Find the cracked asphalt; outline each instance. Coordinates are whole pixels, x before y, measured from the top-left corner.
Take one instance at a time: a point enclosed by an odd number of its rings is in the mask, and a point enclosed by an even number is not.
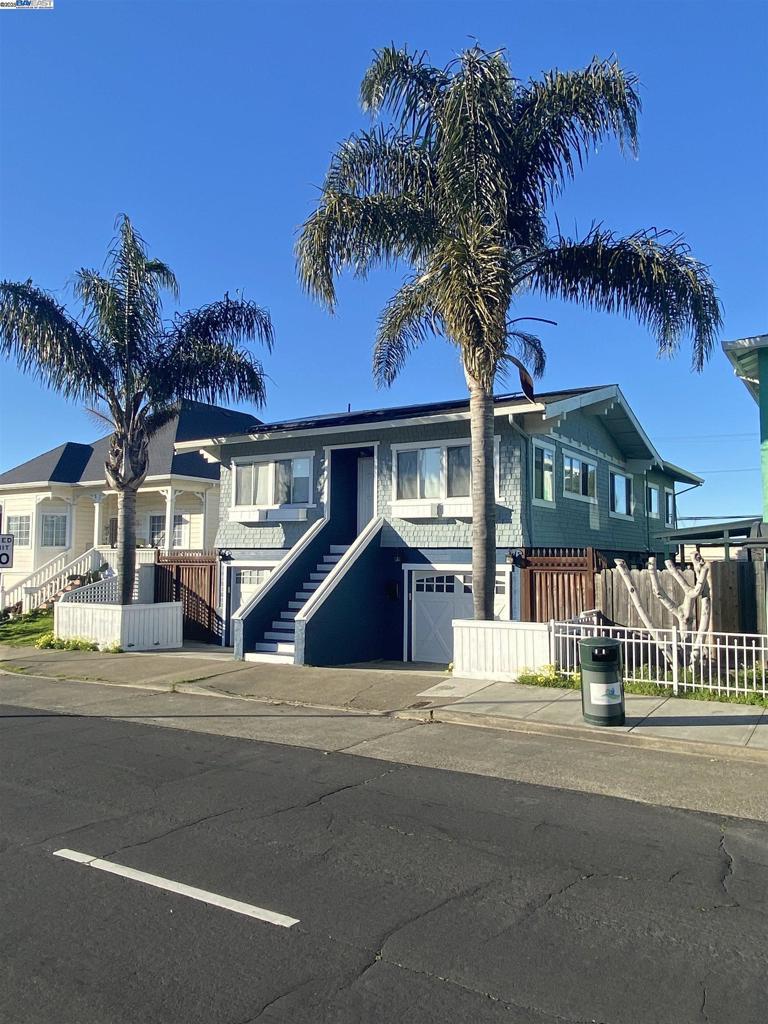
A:
[[[768,826],[760,823],[487,777],[260,741],[4,705],[0,717],[0,1020],[13,1024],[389,1024],[601,1022],[605,1024],[764,1024],[768,1012]],[[296,927],[284,929],[51,856],[63,846],[299,918]]]

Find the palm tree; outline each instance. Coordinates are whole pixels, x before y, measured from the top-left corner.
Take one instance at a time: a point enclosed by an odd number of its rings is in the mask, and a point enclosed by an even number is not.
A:
[[[111,426],[112,432],[105,467],[106,479],[118,497],[118,530],[116,558],[122,604],[131,604],[135,569],[136,493],[147,475],[149,439],[176,414],[183,398],[212,402],[252,400],[259,407],[265,399],[264,369],[240,343],[257,339],[271,349],[273,333],[269,312],[252,302],[229,297],[164,321],[162,314],[161,289],[178,298],[177,278],[165,263],[148,257],[146,246],[126,215],[118,219],[118,233],[108,258],[106,276],[85,268],[76,273],[74,292],[83,310],[79,321],[52,297],[29,281],[25,283],[0,282],[0,354],[15,357],[20,367],[68,398],[94,404],[92,411]]]
[[[428,65],[426,56],[391,47],[378,51],[361,84],[361,104],[373,116],[388,115],[388,120],[343,141],[333,157],[316,210],[304,224],[297,245],[298,272],[305,289],[333,311],[336,303],[335,280],[345,268],[363,279],[375,265],[407,264],[412,272],[380,314],[373,360],[374,375],[379,385],[391,385],[412,350],[432,335],[441,335],[458,347],[470,395],[472,470],[474,612],[477,618],[492,618],[496,551],[493,473],[493,392],[495,380],[513,363],[519,367],[524,391],[533,394],[525,364],[540,377],[546,358],[540,338],[516,326],[527,317],[510,317],[511,308],[526,294],[570,300],[592,308],[632,315],[654,332],[660,353],[674,353],[687,332],[693,336],[693,367],[700,369],[709,355],[721,322],[719,302],[707,268],[694,259],[681,237],[651,230],[620,239],[600,225],[574,240],[551,230],[548,215],[552,202],[598,144],[611,135],[632,151],[636,150],[639,101],[636,79],[614,61],[593,60],[583,71],[546,73],[542,79],[524,83],[514,78],[502,52],[489,53],[474,45],[442,69]]]

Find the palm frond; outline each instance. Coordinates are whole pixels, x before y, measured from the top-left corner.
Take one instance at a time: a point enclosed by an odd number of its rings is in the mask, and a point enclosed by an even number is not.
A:
[[[154,405],[147,408],[143,416],[143,428],[150,439],[175,418],[179,415],[180,407],[180,402],[169,402],[171,403]]]
[[[539,378],[543,376],[546,366],[546,354],[541,338],[531,333],[519,330],[510,330],[507,335],[508,343],[511,343],[517,353],[535,378]]]
[[[518,95],[508,157],[513,176],[522,184],[524,196],[530,201],[544,202],[548,196],[555,194],[606,137],[614,136],[622,149],[626,148],[635,154],[637,147],[637,120],[641,105],[636,76],[623,70],[616,60],[606,61],[595,58],[585,69],[571,72],[550,71],[539,81],[531,81]]]
[[[168,355],[172,362],[177,351],[182,351],[190,345],[203,345],[214,346],[231,342],[262,342],[270,351],[274,341],[274,330],[269,312],[254,302],[243,299],[232,299],[227,293],[223,299],[192,311],[176,315],[168,335],[170,349]]]
[[[433,306],[429,279],[425,277],[415,279],[404,284],[387,303],[380,316],[373,356],[373,376],[379,386],[391,386],[403,367],[409,354],[431,336],[439,335],[442,330],[442,324]]]
[[[430,147],[412,138],[382,126],[369,131],[359,132],[342,142],[333,156],[324,186],[324,191],[359,196],[378,194],[401,196],[409,193],[420,196],[423,205],[428,205],[427,193],[434,188],[434,167]]]
[[[80,399],[96,396],[110,378],[110,374],[99,354],[96,341],[84,327],[76,322],[52,296],[32,284],[3,281],[0,285],[0,353],[15,359],[20,369],[69,398]]]
[[[692,336],[692,364],[699,371],[711,353],[722,324],[721,306],[708,268],[693,257],[688,246],[681,238],[665,232],[638,233],[620,239],[597,226],[581,241],[560,237],[535,260],[530,280],[533,288],[548,297],[570,300],[602,311],[617,312],[637,319],[651,329],[655,336],[660,354],[673,354],[678,348],[686,333]]]
[[[122,316],[118,331],[119,343],[123,349],[123,360],[127,368],[146,356],[156,337],[162,333],[161,317],[162,307],[161,289],[169,287],[174,295],[178,294],[178,287],[172,271],[161,261],[148,258],[146,244],[127,216],[123,215],[118,220],[118,234],[109,253],[109,275],[122,297]]]
[[[163,405],[184,399],[204,401],[209,403],[250,401],[260,408],[266,400],[265,374],[262,364],[249,352],[233,341],[214,341],[193,335],[189,336],[184,345],[175,345],[170,358],[160,358],[154,369],[152,383],[153,403]]]
[[[388,109],[394,121],[402,125],[418,128],[433,105],[438,101],[448,79],[445,71],[426,64],[426,52],[410,54],[406,48],[398,49],[391,45],[375,52],[373,61],[366,72],[361,84],[360,100],[363,110],[372,114]]]
[[[320,300],[332,311],[335,305],[335,279],[344,269],[351,269],[355,276],[362,278],[376,265],[389,265],[401,258],[418,265],[429,248],[435,233],[435,223],[429,211],[424,209],[416,196],[398,197],[382,194],[359,196],[325,190],[320,205],[303,226],[296,247],[297,268],[300,281],[306,291]]]

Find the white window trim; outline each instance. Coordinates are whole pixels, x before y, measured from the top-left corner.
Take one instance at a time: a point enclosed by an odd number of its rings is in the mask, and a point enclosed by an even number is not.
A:
[[[562,469],[562,492],[564,497],[570,499],[593,505],[599,504],[599,464],[594,457],[587,457],[584,452],[580,452],[574,450],[562,449],[561,452],[563,462]],[[595,471],[595,483],[596,493],[594,497],[587,495],[579,494],[566,490],[565,483],[566,478],[565,469],[565,458],[569,457],[594,467]]]
[[[654,484],[646,483],[646,500],[645,511],[647,517],[660,520],[662,516],[661,507],[661,488],[659,484]],[[654,513],[648,508],[648,491],[655,490],[658,496],[658,501],[657,503],[658,511]]]
[[[674,528],[676,525],[676,496],[673,488],[664,487],[664,522],[665,526]],[[669,521],[667,517],[667,495],[671,495],[673,499],[672,504],[672,521]]]
[[[39,521],[39,544],[40,548],[66,550],[70,545],[70,516],[69,509],[60,510],[54,509],[46,509],[39,512],[38,523]],[[65,536],[63,544],[43,544],[43,532],[44,518],[47,516],[57,516],[65,518]]]
[[[625,521],[634,521],[636,508],[635,487],[634,476],[627,472],[622,471],[616,468],[611,468],[609,472],[609,517],[612,518]],[[612,495],[613,481],[617,476],[625,480],[631,480],[631,513],[627,514],[622,513],[611,510],[610,505]]]
[[[543,440],[533,437],[532,443],[533,456],[531,460],[531,503],[535,506],[548,509],[552,509],[556,508],[556,498],[557,452],[556,445],[548,441]],[[535,494],[535,449],[538,448],[550,452],[552,456],[552,499],[537,498]]]
[[[3,516],[3,524],[2,531],[7,534],[14,534],[14,547],[26,549],[32,547],[33,533],[33,525],[31,513],[9,513]],[[10,528],[10,519],[28,519],[27,538],[26,543],[20,542]]]
[[[314,489],[315,481],[314,468],[315,450],[299,452],[276,453],[260,456],[233,457],[231,461],[231,484],[230,509],[235,512],[240,513],[275,510],[308,509],[316,508],[316,502],[311,500],[306,503],[266,503],[255,505],[239,505],[235,503],[236,493],[235,473],[236,467],[254,464],[266,464],[270,465],[269,482],[270,494],[275,495],[275,464],[279,461],[300,459],[305,458],[309,460],[309,494],[311,499],[315,493]]]
[[[184,550],[189,548],[190,544],[191,518],[192,512],[174,510],[174,517],[179,516],[183,517],[182,528],[182,543],[179,545],[172,544],[168,546],[168,538],[164,538],[163,550]],[[145,516],[147,544],[152,547],[151,526],[151,517],[163,518],[163,533],[165,530],[165,511],[155,510],[148,511]],[[173,541],[174,525],[172,521],[171,530],[171,541]]]
[[[435,508],[435,513],[430,518],[471,518],[472,493],[466,496],[441,496],[430,498],[397,499],[397,456],[399,452],[417,450],[425,448],[441,448],[441,483],[443,492],[447,492],[447,448],[469,446],[471,450],[471,438],[458,438],[423,440],[391,444],[391,511],[396,517],[399,510],[407,518],[420,508],[427,511]],[[499,503],[500,481],[500,435],[494,435],[494,480],[495,502]]]

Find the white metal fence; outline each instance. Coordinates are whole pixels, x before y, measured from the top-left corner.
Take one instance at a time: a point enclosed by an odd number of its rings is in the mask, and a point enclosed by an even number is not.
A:
[[[578,641],[585,637],[609,637],[618,639],[621,644],[624,680],[628,682],[647,683],[671,687],[674,692],[704,690],[720,694],[768,696],[768,635],[714,632],[697,641],[695,632],[683,633],[674,627],[654,630],[553,621],[550,625],[550,643],[551,661],[563,674],[572,675],[580,670]]]

